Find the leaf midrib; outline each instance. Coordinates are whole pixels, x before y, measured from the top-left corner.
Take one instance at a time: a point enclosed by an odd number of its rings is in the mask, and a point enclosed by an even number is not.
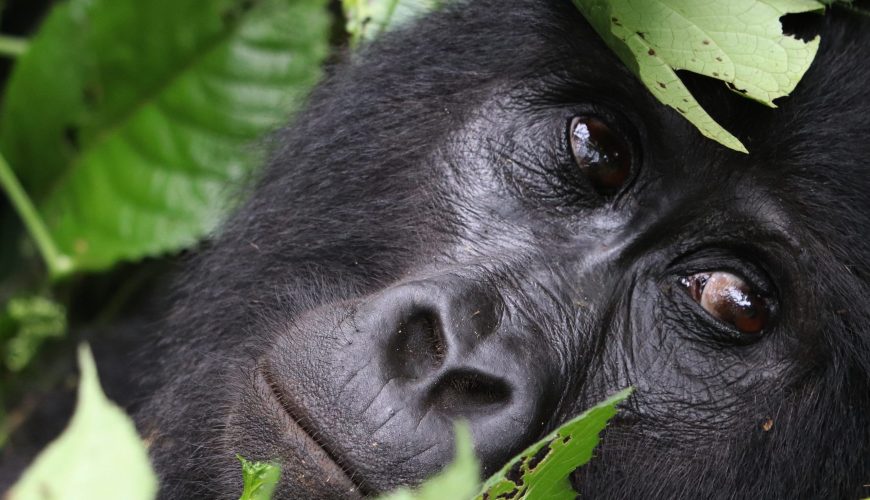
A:
[[[225,30],[203,44],[201,49],[168,72],[167,76],[149,89],[125,111],[118,114],[114,120],[106,123],[105,127],[94,135],[93,139],[87,147],[80,150],[78,155],[71,161],[63,172],[45,193],[39,203],[42,212],[46,204],[55,198],[56,194],[68,181],[75,171],[82,166],[83,158],[116,135],[124,126],[146,106],[153,103],[182,76],[198,65],[235,36],[245,21],[263,5],[262,0],[255,0],[257,5],[248,10],[234,23]]]

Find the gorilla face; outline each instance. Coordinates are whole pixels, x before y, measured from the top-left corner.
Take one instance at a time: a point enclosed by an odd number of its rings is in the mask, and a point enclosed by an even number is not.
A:
[[[166,498],[229,497],[241,491],[236,452],[253,459],[279,459],[284,465],[280,496],[311,498],[358,497],[420,482],[452,459],[452,420],[468,420],[486,475],[565,420],[623,387],[637,390],[605,433],[596,458],[572,478],[581,493],[610,498],[859,497],[870,477],[868,228],[870,224],[870,86],[870,33],[865,19],[836,13],[820,18],[823,50],[796,92],[775,111],[747,101],[717,84],[686,76],[704,106],[745,142],[752,155],[733,153],[704,138],[675,112],[659,104],[609,51],[568,1],[478,0],[431,16],[407,31],[389,35],[357,59],[335,69],[293,127],[278,136],[273,159],[246,205],[181,277],[151,365],[162,383],[138,418],[150,440]]]

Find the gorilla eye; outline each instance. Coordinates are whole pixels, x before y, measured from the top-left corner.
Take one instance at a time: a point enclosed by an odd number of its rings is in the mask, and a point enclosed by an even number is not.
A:
[[[602,120],[594,117],[582,116],[573,118],[570,127],[570,143],[573,156],[578,168],[590,181],[596,189],[603,194],[612,194],[619,190],[630,177],[632,160],[628,143],[622,135],[615,131]]]
[[[766,299],[754,291],[751,286],[738,276],[727,272],[698,273],[681,279],[681,283],[692,298],[711,315],[721,321],[733,326],[742,333],[749,334],[757,334],[765,328],[769,314],[769,306]]]

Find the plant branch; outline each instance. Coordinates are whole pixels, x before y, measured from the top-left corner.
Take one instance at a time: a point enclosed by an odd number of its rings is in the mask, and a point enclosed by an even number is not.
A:
[[[25,53],[29,45],[27,40],[20,38],[0,35],[0,56],[3,56],[12,58],[16,58]]]
[[[34,241],[47,266],[52,278],[57,279],[69,274],[73,269],[73,262],[71,258],[63,253],[58,249],[45,224],[29,197],[24,190],[4,157],[0,154],[0,185],[6,193],[11,203],[21,218]]]

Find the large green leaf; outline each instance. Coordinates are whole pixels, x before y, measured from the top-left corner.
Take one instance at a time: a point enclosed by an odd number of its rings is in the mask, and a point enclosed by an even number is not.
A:
[[[616,405],[629,397],[633,390],[629,388],[619,392],[573,419],[527,449],[511,461],[485,483],[482,492],[477,498],[522,498],[531,500],[542,499],[574,499],[576,495],[568,480],[569,475],[576,469],[590,460],[599,440],[599,435],[616,412]]]
[[[130,418],[120,409],[106,398],[100,387],[94,362],[89,350],[83,346],[78,353],[81,376],[76,410],[69,425],[62,435],[44,450],[7,494],[10,500],[42,500],[46,499],[85,500],[150,500],[156,497],[157,479],[151,468],[145,447],[139,437]]]
[[[675,109],[698,128],[702,134],[732,149],[746,152],[744,145],[716,122],[699,104],[676,74],[675,70],[686,70],[724,81],[736,92],[775,108],[773,100],[791,93],[814,59],[819,43],[818,37],[808,43],[783,34],[780,18],[786,14],[823,11],[824,5],[814,0],[572,0],[603,39],[640,78],[657,99]]]
[[[35,201],[60,249],[73,258],[76,269],[102,269],[120,260],[130,260],[186,247],[214,228],[227,209],[234,189],[260,161],[255,140],[285,122],[320,74],[319,67],[328,50],[329,17],[323,0],[72,0],[55,8],[13,71],[0,120],[0,147]]]

